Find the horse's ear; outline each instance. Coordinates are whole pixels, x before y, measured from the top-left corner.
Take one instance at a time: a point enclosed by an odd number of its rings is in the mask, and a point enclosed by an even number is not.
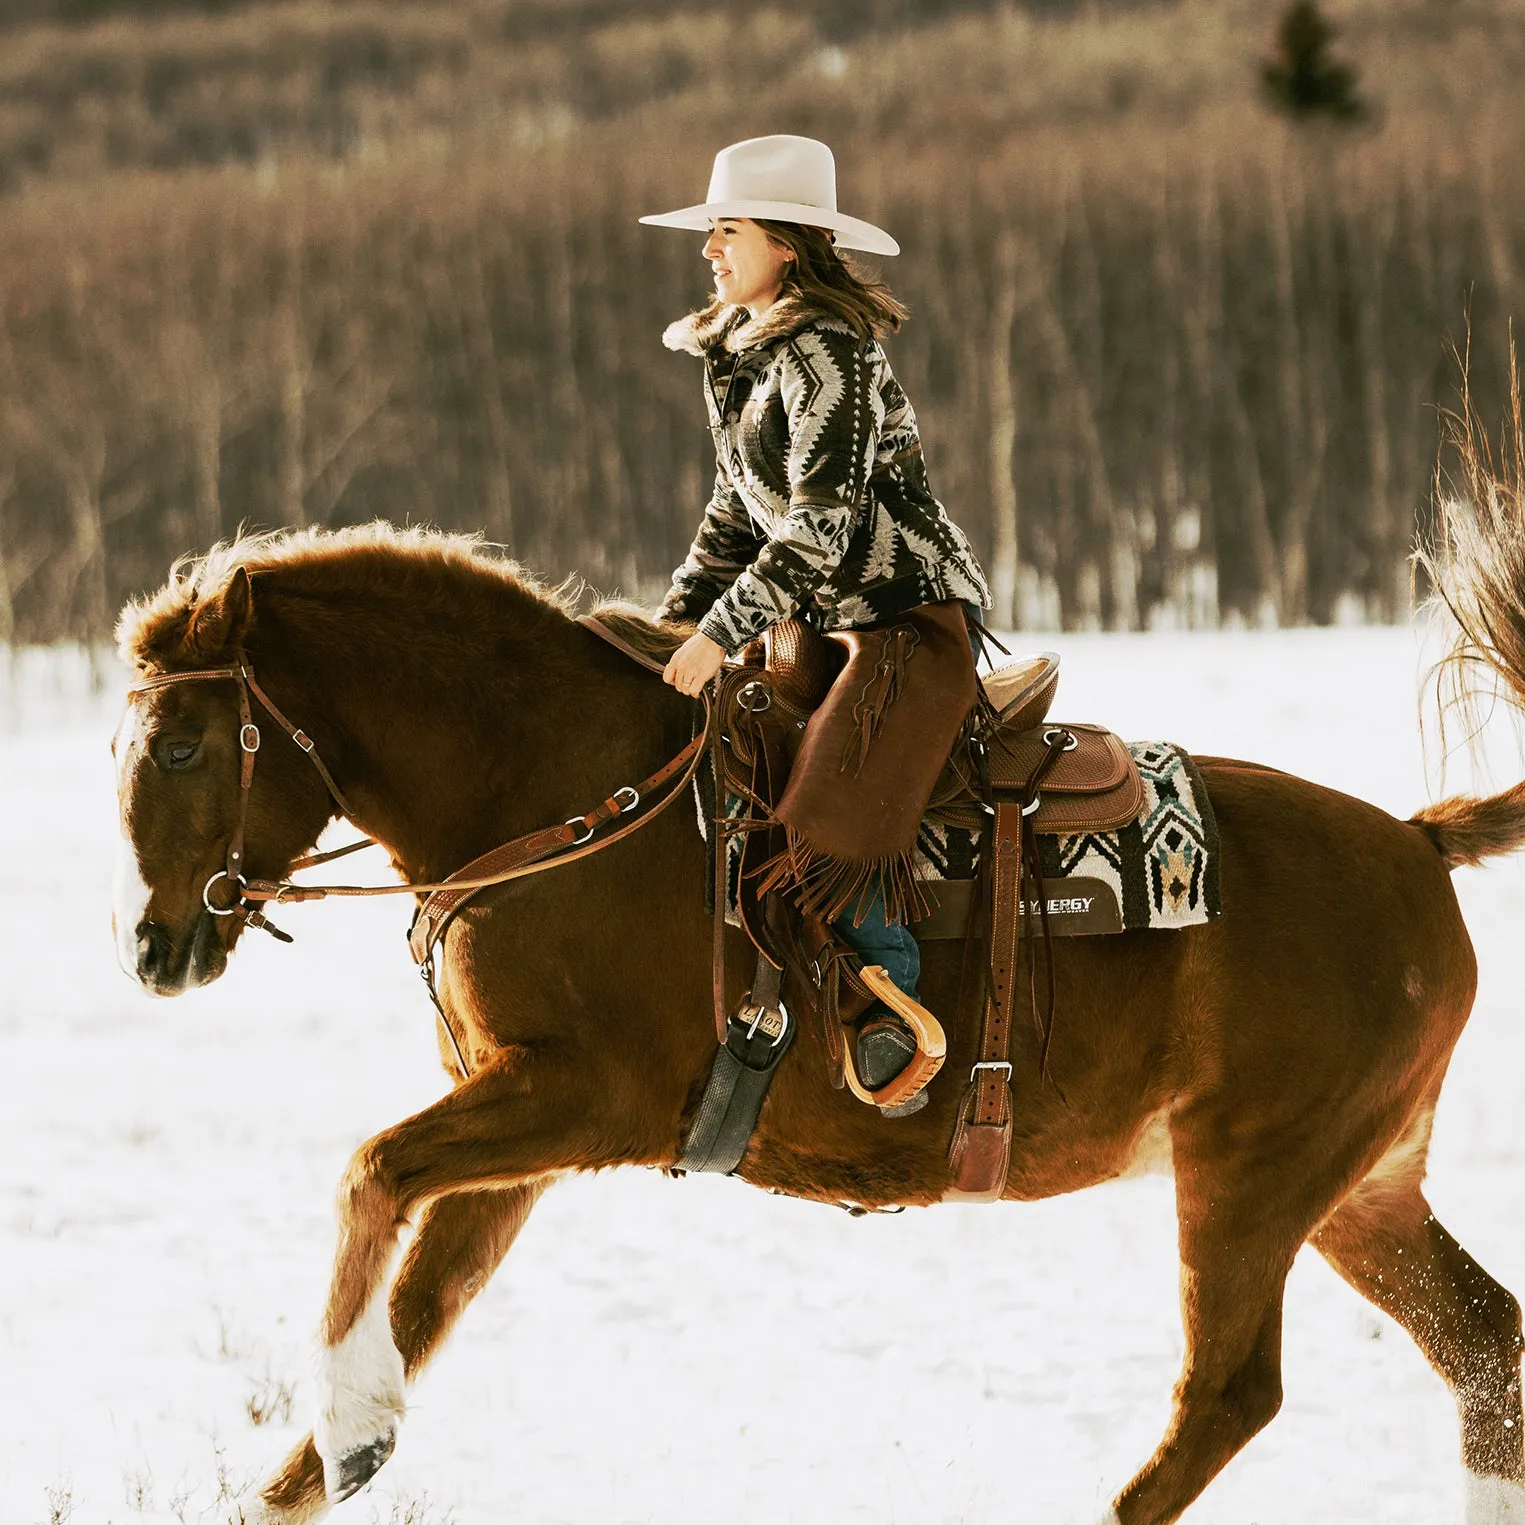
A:
[[[192,618],[187,644],[198,657],[208,658],[241,650],[252,616],[252,586],[247,568],[238,565],[221,589],[198,606]]]

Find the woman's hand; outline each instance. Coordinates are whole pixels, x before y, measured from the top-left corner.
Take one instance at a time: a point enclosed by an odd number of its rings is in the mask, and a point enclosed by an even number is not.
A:
[[[664,680],[684,694],[696,697],[722,666],[725,656],[725,648],[702,633],[696,633],[674,652],[663,673]]]

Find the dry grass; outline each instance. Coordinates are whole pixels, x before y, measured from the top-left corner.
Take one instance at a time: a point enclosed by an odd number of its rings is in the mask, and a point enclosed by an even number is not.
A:
[[[704,295],[697,240],[636,226],[637,214],[694,194],[714,144],[754,131],[813,131],[836,146],[845,203],[894,229],[907,250],[891,272],[915,317],[891,351],[921,417],[935,487],[994,564],[1003,620],[1119,625],[1401,614],[1413,525],[1425,508],[1441,406],[1455,381],[1443,348],[1471,301],[1482,377],[1498,376],[1504,315],[1518,311],[1525,246],[1525,169],[1509,149],[1525,127],[1514,84],[1525,58],[1525,0],[1352,0],[1330,5],[1379,113],[1374,129],[1351,135],[1295,130],[1265,114],[1251,88],[1270,13],[1250,0],[1197,0],[1047,22],[1010,8],[831,43],[799,8],[755,10],[741,33],[710,11],[630,16],[559,34],[477,4],[386,10],[287,3],[219,18],[12,31],[0,56],[0,157],[6,104],[25,97],[82,124],[77,176],[60,156],[0,206],[0,639],[101,638],[123,596],[161,581],[167,562],[236,528],[391,517],[483,529],[532,566],[651,596],[682,552],[711,479],[693,364],[659,350],[661,323]],[[293,136],[247,164],[150,171],[133,128],[150,72],[169,56],[227,117],[285,111]],[[317,100],[354,104],[361,136],[325,145],[300,125]],[[105,175],[87,142],[119,141],[124,167]],[[375,65],[324,72],[351,51]]]

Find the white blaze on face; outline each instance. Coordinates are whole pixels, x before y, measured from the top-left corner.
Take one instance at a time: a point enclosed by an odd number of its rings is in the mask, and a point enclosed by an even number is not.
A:
[[[137,728],[135,706],[130,704],[113,742],[117,776],[120,839],[113,880],[113,922],[118,960],[123,971],[137,978],[137,928],[145,916],[151,892],[143,879],[136,851],[128,835],[125,819],[120,807]]]

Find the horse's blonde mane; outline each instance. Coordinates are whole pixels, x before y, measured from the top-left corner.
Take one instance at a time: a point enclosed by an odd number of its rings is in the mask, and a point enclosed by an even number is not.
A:
[[[127,604],[115,630],[121,658],[141,674],[216,660],[220,654],[198,645],[196,613],[220,597],[237,569],[257,573],[322,569],[333,572],[336,587],[366,587],[404,571],[420,574],[437,589],[443,608],[474,589],[512,587],[540,614],[572,617],[584,587],[575,577],[553,587],[505,555],[481,535],[453,533],[427,527],[400,527],[378,521],[336,529],[315,528],[239,535],[199,556],[185,556],[175,563],[163,588]],[[601,606],[637,644],[657,651],[677,643],[670,634],[628,604]]]

